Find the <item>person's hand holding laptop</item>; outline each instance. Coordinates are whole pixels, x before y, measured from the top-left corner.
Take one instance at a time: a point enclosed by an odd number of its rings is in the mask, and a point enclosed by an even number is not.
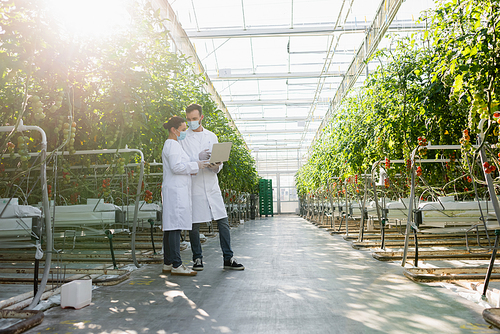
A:
[[[212,148],[212,152],[208,152],[208,150],[203,150],[205,151],[200,152],[200,159],[203,155],[204,158],[209,159],[209,167],[212,171],[217,172],[220,165],[224,162],[228,161],[232,145],[232,142],[224,142],[218,143],[213,144]]]

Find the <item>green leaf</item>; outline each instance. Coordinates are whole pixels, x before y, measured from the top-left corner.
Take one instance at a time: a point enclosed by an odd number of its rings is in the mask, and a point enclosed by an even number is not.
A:
[[[455,70],[456,65],[456,61],[453,61],[450,67],[450,74],[453,74]]]
[[[463,85],[463,76],[461,75],[457,75],[455,78],[455,80],[453,86],[453,90],[454,94],[458,94],[462,89]]]

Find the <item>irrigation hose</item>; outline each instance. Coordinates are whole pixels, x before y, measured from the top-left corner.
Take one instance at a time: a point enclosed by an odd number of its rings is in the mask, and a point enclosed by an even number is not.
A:
[[[488,287],[494,264],[498,247],[499,245],[500,230],[496,229],[495,232],[496,237],[495,240],[494,248],[493,248],[489,266],[487,272],[484,283],[484,286],[482,296],[485,297],[487,292]]]
[[[110,230],[106,230],[105,233],[109,241],[110,247],[111,256],[112,256],[113,267],[115,270],[118,269],[116,262],[113,246],[112,240],[113,236],[113,234]]]

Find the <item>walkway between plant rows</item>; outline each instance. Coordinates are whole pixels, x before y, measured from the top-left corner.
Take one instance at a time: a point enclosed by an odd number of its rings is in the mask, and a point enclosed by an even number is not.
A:
[[[247,222],[231,230],[233,250],[238,261],[245,265],[245,271],[223,270],[218,238],[213,238],[203,245],[205,270],[194,277],[181,277],[161,274],[161,264],[147,265],[133,272],[130,279],[116,286],[103,287],[93,290],[92,304],[80,310],[55,308],[46,311],[44,322],[26,333],[153,333],[157,334],[178,333],[284,333],[448,333],[500,333],[495,329],[490,329],[481,316],[482,308],[444,287],[418,284],[406,279],[399,264],[380,262],[372,258],[370,252],[354,250],[339,235],[333,236],[297,216],[276,216]],[[191,266],[191,253],[190,249],[182,252],[183,261]]]

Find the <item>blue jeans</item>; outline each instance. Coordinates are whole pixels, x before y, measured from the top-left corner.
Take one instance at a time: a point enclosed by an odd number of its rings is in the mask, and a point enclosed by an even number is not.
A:
[[[230,239],[230,229],[228,219],[227,217],[215,221],[218,225],[220,243],[223,254],[224,260],[229,261],[233,256],[233,251],[231,250]],[[191,232],[189,230],[189,235],[191,247],[193,254],[193,260],[199,258],[203,258],[202,253],[202,249],[199,235],[199,231],[201,223],[193,223]]]
[[[172,264],[174,268],[179,267],[182,263],[180,252],[180,244],[181,230],[173,230],[171,231],[164,231],[163,237],[164,259],[164,264],[168,265]]]

